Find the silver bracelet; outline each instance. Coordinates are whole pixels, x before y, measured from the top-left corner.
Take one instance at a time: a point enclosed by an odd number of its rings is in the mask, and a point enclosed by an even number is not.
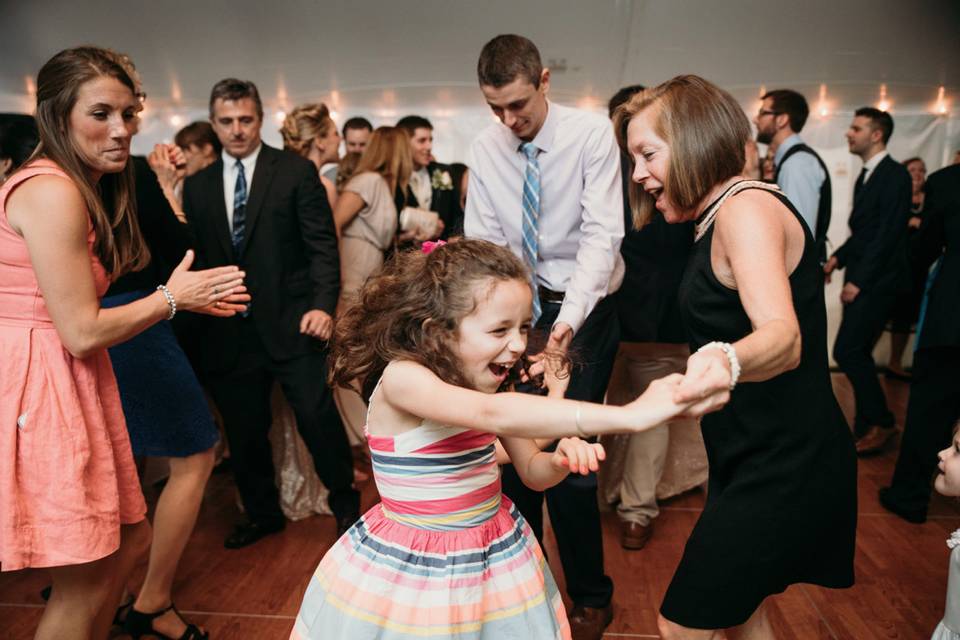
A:
[[[161,292],[165,298],[167,303],[170,308],[170,312],[166,320],[172,320],[176,314],[177,310],[177,306],[174,297],[165,285],[162,284],[157,286],[157,290]]]
[[[582,439],[588,439],[590,436],[586,433],[584,431],[581,424],[581,402],[578,401],[576,404],[575,417],[575,425],[576,431]]]
[[[712,348],[720,349],[727,356],[731,371],[731,378],[729,388],[732,392],[738,381],[741,371],[741,367],[734,348],[730,343],[715,341],[704,345],[696,351],[699,352]]]

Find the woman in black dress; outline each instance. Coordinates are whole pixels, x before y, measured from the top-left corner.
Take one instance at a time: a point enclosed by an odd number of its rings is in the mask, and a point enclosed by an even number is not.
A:
[[[665,596],[658,622],[664,638],[723,638],[721,629],[743,625],[740,633],[749,638],[773,638],[762,604],[765,598],[799,582],[839,588],[852,586],[856,514],[856,460],[851,436],[832,391],[828,368],[822,278],[813,239],[799,215],[774,185],[751,181],[741,175],[750,128],[742,109],[730,95],[697,76],[680,76],[634,98],[618,110],[614,121],[622,147],[628,151],[633,165],[631,196],[637,226],[659,211],[669,223],[696,220],[695,244],[680,289],[680,305],[693,352],[675,401],[695,401],[689,412],[703,416],[702,429],[710,465],[708,499]]]

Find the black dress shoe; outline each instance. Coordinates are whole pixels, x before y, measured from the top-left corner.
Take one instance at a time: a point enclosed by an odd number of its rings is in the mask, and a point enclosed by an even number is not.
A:
[[[265,536],[282,531],[285,527],[285,520],[269,521],[247,522],[236,525],[233,531],[225,540],[224,547],[230,549],[237,549],[248,546],[256,542]]]
[[[892,487],[884,487],[879,490],[878,495],[880,503],[884,508],[910,523],[919,524],[925,523],[927,519],[927,510],[914,507],[908,507],[896,501]]]

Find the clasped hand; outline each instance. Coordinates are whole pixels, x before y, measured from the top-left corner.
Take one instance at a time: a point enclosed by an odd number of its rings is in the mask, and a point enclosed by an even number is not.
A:
[[[166,284],[176,303],[178,310],[188,310],[220,317],[229,317],[244,310],[251,299],[243,282],[245,273],[234,265],[195,271],[190,271],[194,258],[194,251],[188,250],[180,264],[175,268]]]

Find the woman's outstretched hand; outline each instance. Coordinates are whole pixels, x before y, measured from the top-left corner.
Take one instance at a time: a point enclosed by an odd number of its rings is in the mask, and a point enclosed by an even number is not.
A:
[[[215,310],[226,310],[230,312],[225,315],[231,315],[244,308],[242,302],[249,302],[249,297],[243,284],[245,274],[235,265],[219,267],[197,271],[190,271],[194,258],[194,251],[188,250],[180,264],[175,268],[166,284],[176,303],[178,310],[186,310],[208,312],[211,307]],[[211,315],[220,315],[218,312]]]
[[[698,417],[720,409],[730,400],[730,385],[732,377],[729,360],[723,350],[711,348],[692,354],[688,359],[686,372],[674,393],[674,402],[689,405],[683,414],[689,417]]]
[[[572,473],[578,473],[582,475],[599,470],[599,463],[605,459],[605,451],[601,443],[590,443],[575,437],[559,439],[556,449],[552,455],[551,464],[559,470],[568,470]]]

